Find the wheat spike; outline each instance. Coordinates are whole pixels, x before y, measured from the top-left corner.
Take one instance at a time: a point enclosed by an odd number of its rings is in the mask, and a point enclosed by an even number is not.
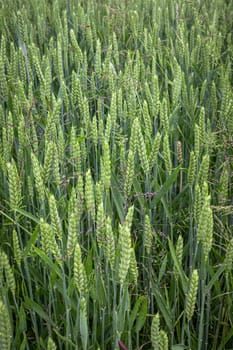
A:
[[[160,322],[159,313],[158,313],[153,317],[151,327],[151,339],[153,350],[158,350],[161,348],[159,347],[160,341],[160,329],[159,331],[160,326]]]
[[[10,350],[11,348],[11,340],[12,334],[9,316],[7,309],[5,305],[1,299],[0,300],[0,346],[1,350]]]
[[[53,227],[54,234],[56,234],[58,238],[62,241],[62,228],[60,218],[58,212],[56,201],[56,200],[53,194],[49,198],[49,204],[51,221],[52,229]]]
[[[190,153],[190,158],[188,172],[188,184],[191,188],[192,186],[195,178],[196,170],[196,157],[194,152],[192,150]]]
[[[150,219],[148,215],[146,215],[145,218],[144,236],[144,242],[147,253],[148,254],[150,254],[151,249],[152,245],[152,240],[153,236],[152,235],[152,231]]]
[[[130,229],[127,224],[123,226],[120,226],[119,230],[120,250],[120,262],[119,269],[118,273],[120,282],[122,284],[125,282],[126,278],[129,268],[130,264],[131,252],[131,244]]]
[[[194,312],[198,287],[198,281],[199,279],[198,272],[197,270],[193,270],[190,282],[188,293],[186,299],[186,305],[185,310],[187,317],[188,320],[190,321],[193,316]]]
[[[167,134],[165,134],[163,141],[163,151],[165,166],[166,169],[169,174],[171,173],[172,167],[171,156],[170,152],[169,139]]]
[[[16,287],[15,279],[13,271],[11,267],[7,256],[5,252],[4,251],[0,251],[0,258],[1,264],[5,274],[7,289],[8,287],[11,291],[13,295],[15,295]]]
[[[105,233],[104,245],[104,249],[106,254],[106,257],[112,268],[114,267],[115,259],[115,241],[112,228],[111,220],[112,219],[108,216],[106,220]]]
[[[22,253],[20,248],[18,236],[16,231],[14,229],[13,232],[13,244],[14,258],[18,266],[20,266],[21,263]]]
[[[49,337],[48,340],[47,346],[47,350],[56,350],[57,349],[56,345],[52,339],[52,338]]]
[[[12,210],[14,210],[20,207],[21,199],[21,187],[20,180],[15,162],[13,159],[11,163],[7,163],[8,175],[8,180],[10,199],[10,206]]]
[[[86,272],[84,266],[82,262],[81,249],[79,243],[77,243],[75,247],[74,254],[74,279],[76,287],[80,293],[81,294],[83,293],[84,295],[87,291],[87,279]]]

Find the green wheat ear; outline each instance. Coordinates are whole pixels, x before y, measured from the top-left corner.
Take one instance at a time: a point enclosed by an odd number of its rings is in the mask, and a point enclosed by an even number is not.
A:
[[[205,144],[206,142],[206,133],[205,116],[205,111],[204,107],[201,107],[199,118],[199,122],[200,138],[200,146],[202,149]]]
[[[198,183],[195,185],[194,198],[194,217],[196,224],[198,224],[201,211],[202,203],[202,199],[200,187]]]
[[[43,171],[41,166],[37,158],[34,153],[31,153],[32,166],[35,182],[35,186],[39,196],[39,199],[42,203],[44,201],[45,193],[44,182],[43,184],[42,175]]]
[[[106,189],[110,187],[111,181],[111,159],[110,155],[109,144],[107,140],[104,143],[103,148],[103,152],[102,169],[101,168],[102,176],[102,180],[103,184]]]
[[[103,201],[101,201],[99,205],[98,205],[96,221],[96,234],[98,245],[100,248],[103,247],[104,243],[106,228],[106,221],[104,211]]]
[[[194,312],[195,305],[196,301],[198,286],[198,281],[199,279],[198,272],[197,270],[193,270],[190,282],[188,293],[186,299],[186,305],[185,310],[187,317],[188,320],[190,321],[193,316]]]
[[[167,334],[164,330],[160,330],[160,337],[159,350],[168,350],[168,338]]]
[[[15,162],[14,163],[13,159],[11,163],[7,163],[8,176],[8,180],[10,199],[10,206],[12,210],[19,208],[21,201],[21,191],[20,180]]]
[[[122,226],[120,226],[119,238],[120,242],[120,262],[119,269],[118,273],[120,282],[122,284],[125,282],[130,265],[131,253],[131,242],[130,229],[127,224]]]
[[[78,204],[77,191],[77,187],[72,187],[69,200],[68,203],[68,223],[70,219],[72,214],[78,216]]]
[[[70,214],[68,226],[68,231],[67,246],[67,250],[68,254],[72,254],[78,241],[78,235],[77,224],[78,226],[77,214],[74,212]]]
[[[136,153],[136,151],[138,147],[138,120],[136,117],[135,120],[133,122],[131,130],[130,145],[129,149],[132,151],[133,155],[137,154]]]
[[[14,229],[13,232],[13,244],[14,258],[18,266],[20,266],[21,262],[22,254],[20,247],[18,236],[17,232]]]
[[[42,249],[49,257],[50,253],[53,253],[56,258],[60,258],[60,251],[55,238],[51,225],[50,226],[47,222],[46,223],[42,217],[40,220],[41,241]]]
[[[85,183],[85,194],[86,206],[88,211],[92,216],[93,218],[95,215],[95,205],[94,190],[92,177],[90,169],[86,172]]]
[[[1,350],[10,350],[11,348],[11,336],[12,334],[10,322],[9,315],[6,307],[2,300],[0,300],[0,346]]]
[[[149,142],[150,142],[151,137],[152,133],[152,124],[150,115],[147,101],[145,100],[143,103],[142,118],[144,122],[145,129],[146,141]]]
[[[47,346],[47,350],[56,350],[57,348],[53,340],[51,340],[53,339],[49,337],[48,340]]]
[[[91,131],[90,136],[92,140],[95,147],[96,149],[98,142],[98,135],[97,120],[96,113],[93,117],[91,125]]]
[[[206,183],[208,179],[208,175],[210,159],[209,154],[205,154],[207,155],[204,155],[202,160],[198,174],[198,182],[201,188],[203,185],[205,181]]]
[[[201,242],[204,247],[206,245],[204,244],[209,244],[208,241],[210,239],[212,243],[213,228],[212,213],[210,206],[210,196],[206,195],[204,198],[204,200],[200,215],[197,232],[197,243]]]
[[[51,173],[53,164],[53,157],[55,149],[54,148],[54,142],[50,141],[46,143],[45,150],[44,167],[44,181],[47,182]]]
[[[182,82],[182,73],[181,68],[176,60],[175,59],[174,66],[174,78],[172,86],[172,101],[174,105],[176,104],[179,98],[181,92]]]
[[[214,224],[213,217],[213,213],[211,208],[209,208],[208,222],[208,226],[205,239],[203,243],[204,247],[204,254],[206,261],[211,250],[213,242]]]
[[[181,265],[182,265],[183,251],[183,238],[180,234],[177,240],[176,247],[176,255],[177,259],[180,264]]]
[[[56,200],[53,194],[49,198],[49,207],[50,211],[51,223],[53,230],[54,234],[62,241],[62,230],[61,221],[59,216],[57,207]]]
[[[161,135],[158,131],[154,139],[151,150],[149,158],[149,163],[151,169],[157,162],[157,156],[159,151],[161,140]]]
[[[146,150],[146,147],[143,135],[142,134],[141,128],[138,122],[138,152],[141,163],[142,168],[145,174],[148,174],[149,172],[149,163]]]
[[[200,129],[198,125],[196,124],[195,123],[194,136],[194,151],[196,158],[197,159],[198,159],[200,151]]]
[[[124,192],[126,197],[130,195],[131,189],[133,182],[134,170],[135,166],[134,161],[134,154],[130,148],[128,155],[127,166],[125,181],[124,186]]]
[[[169,132],[169,127],[168,112],[167,99],[165,96],[162,101],[160,109],[161,119],[161,123],[166,134],[167,133]]]
[[[152,237],[153,239],[152,232],[151,222],[149,216],[150,215],[146,215],[145,217],[144,232],[144,238],[145,246],[147,254],[150,254],[150,252],[152,244]]]
[[[157,313],[153,318],[151,326],[151,339],[153,350],[159,350],[160,348],[160,328],[160,322],[159,313]]]
[[[183,163],[183,154],[182,145],[181,141],[177,141],[177,158],[180,165],[184,164]]]
[[[189,187],[192,187],[194,180],[196,172],[196,157],[194,152],[192,150],[190,153],[190,158],[188,172],[188,183]]]
[[[135,253],[135,249],[133,248],[131,248],[131,252],[130,265],[129,270],[133,280],[134,284],[137,285],[138,277],[138,270],[136,257]]]
[[[219,202],[222,204],[226,203],[228,198],[228,187],[229,181],[228,166],[228,162],[225,162],[223,165],[223,167],[221,175],[219,181],[219,191],[218,195],[219,197]]]
[[[98,78],[100,78],[102,69],[101,68],[101,43],[99,39],[98,38],[96,47],[95,62],[95,73]]]
[[[72,28],[70,31],[70,34],[71,42],[75,50],[75,57],[77,57],[78,66],[81,65],[83,57],[82,56],[82,52],[80,48],[76,39],[75,34]]]
[[[3,251],[0,250],[0,269],[3,269],[5,276],[7,288],[9,288],[14,296],[15,296],[16,286],[14,274],[9,262],[9,260],[7,254]]]
[[[110,264],[113,269],[115,262],[115,240],[112,228],[111,218],[108,216],[106,220],[105,235],[104,244],[104,248],[107,260]]]
[[[169,139],[168,134],[165,134],[163,141],[163,154],[164,158],[165,166],[166,171],[170,174],[172,169],[171,154],[170,152]]]
[[[226,254],[224,262],[226,267],[226,272],[227,274],[231,272],[232,268],[233,258],[233,237],[228,244],[227,247],[227,249]]]
[[[134,205],[133,205],[129,207],[125,220],[124,225],[125,226],[129,227],[130,231],[131,229],[133,219],[134,209]]]
[[[74,252],[74,266],[73,268],[75,285],[81,295],[87,293],[87,279],[86,272],[84,266],[82,262],[82,258],[81,249],[79,243],[77,243]]]

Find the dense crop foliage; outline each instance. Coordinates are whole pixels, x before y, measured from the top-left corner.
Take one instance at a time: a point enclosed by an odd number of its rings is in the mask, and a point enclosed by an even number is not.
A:
[[[184,349],[233,349],[233,236],[232,232],[233,116],[232,62],[233,52],[233,2],[225,0],[133,0],[39,0],[9,0],[0,2],[0,349],[96,350],[113,349]]]

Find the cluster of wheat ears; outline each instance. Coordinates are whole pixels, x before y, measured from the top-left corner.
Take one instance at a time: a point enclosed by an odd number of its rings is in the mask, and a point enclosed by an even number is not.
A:
[[[225,0],[54,0],[0,1],[0,350],[58,349],[71,350],[149,349],[158,350],[221,350],[233,348],[233,232],[233,184],[233,91],[232,87],[233,27],[233,2]]]

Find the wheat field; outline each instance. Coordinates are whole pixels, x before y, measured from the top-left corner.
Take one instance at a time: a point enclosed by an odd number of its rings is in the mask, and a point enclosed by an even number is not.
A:
[[[233,137],[233,21],[233,2],[225,0],[54,0],[0,1],[0,350],[7,350],[118,350],[216,350],[233,349]]]

